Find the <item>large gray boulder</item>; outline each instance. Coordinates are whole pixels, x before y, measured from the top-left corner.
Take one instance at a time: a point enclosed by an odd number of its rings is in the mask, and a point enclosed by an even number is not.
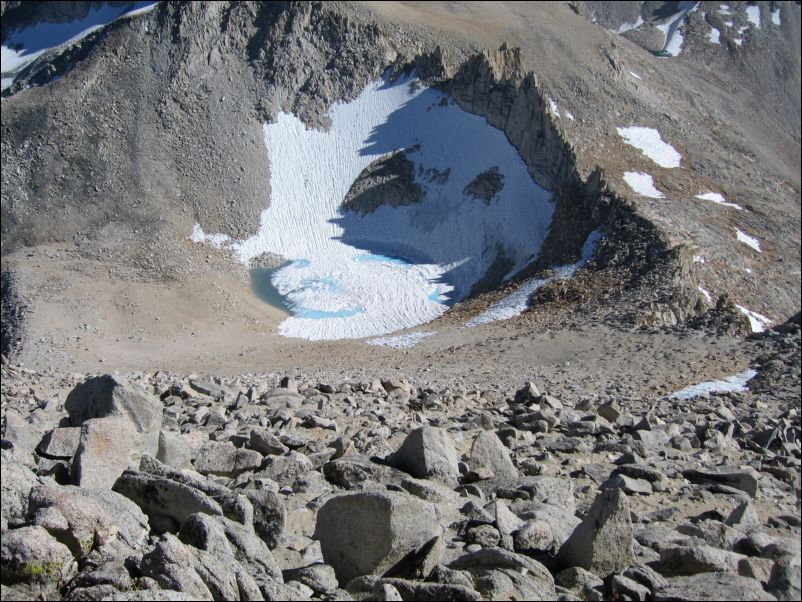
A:
[[[110,489],[119,477],[131,464],[136,462],[135,441],[136,433],[131,422],[124,417],[110,416],[111,417],[87,419],[81,427],[80,442],[73,461],[71,477],[74,484],[82,487]]]
[[[0,561],[2,568],[2,579],[3,585],[23,584],[31,587],[30,594],[38,594],[47,599],[76,574],[78,569],[76,561],[68,547],[58,541],[44,528],[37,526],[29,526],[9,531],[3,534],[0,550]],[[17,595],[21,595],[23,590],[17,590]]]
[[[450,435],[443,429],[432,427],[421,427],[409,433],[398,450],[389,456],[388,461],[391,465],[404,471],[417,478],[426,479],[433,479],[451,487],[457,486],[459,477],[458,458]]]
[[[319,540],[324,560],[334,568],[339,582],[344,584],[358,576],[376,574],[382,574],[410,552],[417,549],[441,533],[436,507],[407,494],[388,491],[370,491],[343,495],[329,500],[319,509],[314,536]]]
[[[258,469],[262,463],[263,457],[258,451],[237,448],[228,442],[207,441],[200,449],[194,463],[195,470],[203,474],[212,474],[229,477],[234,477],[245,471]]]
[[[653,599],[657,601],[682,600],[753,600],[757,601],[776,600],[774,596],[766,592],[757,580],[738,576],[727,573],[700,573],[695,575],[668,579],[668,583],[659,587],[654,592]]]
[[[126,378],[118,375],[107,374],[103,376],[91,378],[74,388],[67,397],[65,404],[71,426],[80,426],[86,421],[93,418],[118,417],[127,419],[131,423],[136,434],[132,448],[136,453],[133,460],[137,461],[143,453],[156,454],[158,450],[158,439],[162,421],[162,402],[156,397],[149,394]]]
[[[629,501],[625,493],[618,488],[599,492],[586,517],[563,545],[560,551],[561,558],[566,566],[578,566],[601,576],[606,576],[623,568],[631,563],[633,558],[633,527],[631,522]]]
[[[509,451],[493,431],[482,431],[476,436],[471,447],[469,465],[474,472],[483,469],[489,469],[493,474],[495,479],[505,481],[518,479],[520,475],[517,469],[510,459]]]
[[[2,469],[0,473],[0,497],[3,528],[21,526],[26,523],[25,519],[28,507],[28,500],[31,489],[39,483],[36,475],[10,452],[6,450],[0,450]]]

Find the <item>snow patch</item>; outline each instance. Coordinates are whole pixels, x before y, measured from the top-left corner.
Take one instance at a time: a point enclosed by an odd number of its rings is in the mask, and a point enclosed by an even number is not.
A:
[[[642,172],[625,172],[623,178],[633,191],[642,196],[660,199],[665,198],[662,192],[655,188],[652,176]]]
[[[752,311],[745,307],[740,305],[735,305],[743,314],[747,316],[750,322],[751,332],[756,333],[763,332],[773,324],[772,320],[765,316],[756,312]]]
[[[40,23],[8,33],[0,50],[0,65],[2,72],[2,89],[8,88],[13,82],[15,77],[26,67],[49,49],[78,41],[120,17],[138,15],[153,9],[159,2],[133,2],[128,4],[118,5],[106,4],[98,8],[91,8],[84,19],[63,23]]]
[[[705,264],[706,262],[705,258],[703,256],[695,255],[693,257],[694,264],[695,263]]]
[[[757,375],[757,370],[749,369],[740,373],[721,380],[715,380],[707,381],[686,387],[674,393],[669,397],[672,399],[691,399],[695,397],[709,397],[711,393],[740,392],[744,392],[748,390],[746,385],[748,381]]]
[[[553,99],[549,98],[548,100],[550,108],[553,114],[558,118],[560,118],[560,112],[557,104]]]
[[[725,197],[719,193],[712,192],[708,192],[700,195],[696,195],[695,198],[702,200],[706,200],[723,206],[730,207],[740,210],[744,210],[741,206],[735,203],[731,203],[726,201]]]
[[[574,122],[575,118],[571,112],[566,109],[564,109],[565,116],[570,120]]]
[[[384,346],[398,349],[405,348],[410,348],[415,346],[421,341],[436,334],[436,331],[425,331],[423,332],[417,332],[401,335],[372,339],[367,341],[368,344],[376,346]]]
[[[732,15],[733,13],[729,5],[725,4],[721,4],[719,8],[719,13],[723,15]]]
[[[781,26],[780,8],[774,9],[776,10],[771,11],[771,19],[773,24],[777,26]]]
[[[697,286],[698,291],[703,294],[709,304],[713,304],[713,299],[711,293],[701,286]]]
[[[708,34],[708,40],[710,43],[719,44],[720,46],[720,31],[715,28],[711,28]]]
[[[635,23],[624,23],[614,32],[618,34],[622,34],[626,32],[639,27],[644,24],[643,18],[639,15]]]
[[[737,239],[752,248],[758,252],[762,252],[761,250],[760,243],[758,239],[748,235],[735,227]]]
[[[645,155],[660,166],[667,168],[674,168],[679,167],[681,159],[681,155],[669,144],[662,140],[661,136],[658,130],[652,128],[633,126],[634,127],[617,128],[618,135],[623,138],[625,143],[639,149]]]
[[[192,234],[188,237],[192,242],[199,243],[206,243],[211,245],[216,248],[220,248],[231,239],[226,234],[205,234],[201,226],[196,223],[193,227]]]
[[[640,80],[643,78],[636,73],[630,70],[629,73],[635,78],[639,80]]]
[[[761,15],[759,6],[753,5],[747,5],[746,10],[747,18],[750,23],[759,29],[761,26]]]

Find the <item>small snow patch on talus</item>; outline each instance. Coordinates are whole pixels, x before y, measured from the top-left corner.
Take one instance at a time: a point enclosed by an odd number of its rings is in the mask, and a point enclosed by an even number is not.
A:
[[[778,8],[772,11],[771,10],[771,15],[772,23],[777,26],[780,26],[781,24],[780,12],[780,8]]]
[[[715,28],[711,28],[708,34],[708,40],[710,43],[719,44],[720,46],[720,31]]]
[[[557,104],[553,99],[549,98],[548,100],[550,108],[552,112],[557,118],[561,117],[559,109]]]
[[[761,16],[759,7],[754,5],[748,5],[746,8],[746,12],[748,21],[757,28],[761,28]]]
[[[735,228],[737,239],[739,241],[754,249],[754,250],[758,252],[762,252],[759,240],[758,239],[747,234],[737,228]]]
[[[644,127],[633,126],[631,127],[617,128],[617,132],[621,136],[625,143],[638,149],[645,155],[653,161],[662,167],[669,168],[674,168],[679,167],[681,160],[681,155],[669,144],[662,140],[661,135],[657,129]]]
[[[661,24],[656,24],[655,27],[663,32],[665,40],[663,51],[673,57],[679,56],[681,52],[684,39],[680,29],[688,13],[697,9],[698,2],[685,1],[678,3],[679,12]]]
[[[630,72],[629,70],[630,75],[639,80],[642,80],[642,77],[636,73],[630,70]]]
[[[719,380],[715,380],[707,381],[686,387],[674,393],[669,397],[672,399],[691,399],[695,397],[709,397],[711,393],[740,392],[747,391],[747,382],[758,374],[754,369],[748,369],[738,374]]]
[[[616,31],[614,32],[618,34],[622,34],[633,29],[637,29],[639,27],[644,24],[643,18],[639,15],[636,21],[632,23],[628,22],[621,25]]]
[[[623,177],[625,181],[633,191],[642,196],[659,199],[664,197],[662,192],[655,188],[652,176],[642,172],[625,172]]]
[[[367,343],[374,346],[384,346],[398,349],[415,347],[421,341],[436,334],[436,331],[425,331],[423,332],[417,332],[406,334],[379,338],[368,340]]]
[[[573,277],[577,270],[589,262],[594,255],[597,243],[601,235],[600,231],[594,230],[587,238],[582,248],[580,261],[574,264],[559,266],[555,268],[556,275],[552,277],[530,279],[521,284],[517,290],[498,301],[485,311],[467,321],[464,326],[470,328],[489,323],[511,319],[527,310],[529,297],[538,289],[556,279],[564,280]]]
[[[772,320],[765,316],[740,305],[736,305],[740,312],[748,317],[752,332],[756,333],[763,332],[773,324]]]
[[[211,245],[216,248],[220,248],[231,239],[225,234],[205,234],[201,226],[196,223],[193,227],[192,234],[188,237],[192,242],[199,243],[206,243]]]
[[[728,202],[722,194],[713,192],[709,192],[699,195],[695,195],[695,198],[702,200],[706,200],[723,206],[730,207],[740,210],[743,210],[743,207],[735,203]]]
[[[713,304],[713,299],[711,293],[701,286],[697,286],[698,291],[703,295],[709,304]]]

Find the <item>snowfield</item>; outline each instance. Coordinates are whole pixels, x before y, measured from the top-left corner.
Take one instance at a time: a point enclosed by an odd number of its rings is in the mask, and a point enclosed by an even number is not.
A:
[[[551,195],[533,182],[522,159],[501,130],[489,126],[484,118],[464,112],[443,93],[424,87],[412,76],[391,82],[383,80],[369,84],[355,101],[335,104],[330,110],[331,126],[328,131],[309,129],[293,114],[279,113],[276,122],[263,126],[270,166],[270,207],[263,212],[257,234],[243,241],[225,241],[221,236],[204,234],[199,225],[193,232],[193,239],[221,245],[233,251],[244,264],[265,252],[278,253],[293,263],[274,272],[271,282],[288,303],[292,315],[278,327],[281,335],[315,340],[372,337],[416,326],[434,319],[447,310],[449,303],[463,298],[485,274],[500,254],[513,264],[507,275],[514,275],[537,257],[553,214]],[[420,202],[397,207],[383,205],[364,216],[342,208],[342,203],[353,182],[369,164],[401,149],[414,165],[415,180],[423,192]],[[503,177],[503,187],[487,202],[464,193],[465,187],[477,177],[495,166]]]

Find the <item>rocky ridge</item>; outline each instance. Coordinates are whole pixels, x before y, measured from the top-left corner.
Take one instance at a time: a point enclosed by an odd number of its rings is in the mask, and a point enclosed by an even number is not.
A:
[[[529,382],[517,390],[505,392],[480,386],[431,388],[388,376],[367,382],[317,382],[280,375],[242,375],[233,379],[163,373],[101,376],[40,373],[4,364],[2,386],[2,597],[82,600],[441,599],[691,599],[726,596],[736,599],[798,599],[800,594],[800,334],[798,318],[756,338],[763,351],[750,392],[663,401],[569,398]]]

